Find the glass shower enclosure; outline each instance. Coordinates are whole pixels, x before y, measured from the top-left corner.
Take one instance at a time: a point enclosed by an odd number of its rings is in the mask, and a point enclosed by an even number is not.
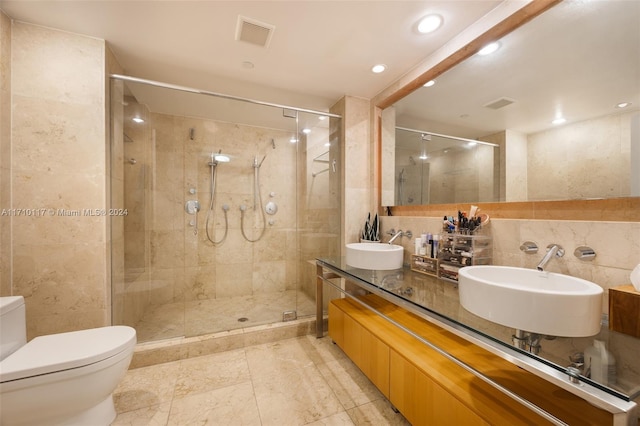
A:
[[[334,115],[231,98],[191,89],[113,75],[111,82],[111,241],[112,323],[134,326],[140,342],[195,336],[313,316],[315,312],[315,257],[338,255],[340,236],[340,178],[339,174],[341,118]]]

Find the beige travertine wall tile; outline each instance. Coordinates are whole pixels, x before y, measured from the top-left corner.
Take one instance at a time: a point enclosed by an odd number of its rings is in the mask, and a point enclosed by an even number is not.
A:
[[[346,97],[331,110],[343,115],[344,134],[342,138],[343,144],[342,159],[343,181],[342,204],[343,218],[342,231],[343,243],[359,241],[360,231],[368,213],[374,210],[371,190],[373,186],[370,162],[372,150],[369,142],[370,116],[370,105],[368,100],[350,97]]]
[[[0,10],[0,210],[12,208],[11,198],[12,192],[10,175],[11,177],[11,19]],[[12,253],[12,233],[11,227],[12,217],[3,214],[0,218],[0,296],[12,295],[12,267],[11,263]]]
[[[630,194],[630,163],[629,159],[630,145],[630,121],[633,113],[623,113],[567,125],[528,136],[528,199],[533,200],[625,197]]]
[[[13,21],[12,26],[12,158],[11,164],[13,208],[48,208],[46,217],[26,217],[13,222],[13,269],[20,272],[14,278],[15,294],[26,295],[28,336],[106,325],[109,317],[107,217],[88,215],[83,209],[105,209],[107,199],[106,142],[105,41]],[[62,215],[62,209],[74,215]]]

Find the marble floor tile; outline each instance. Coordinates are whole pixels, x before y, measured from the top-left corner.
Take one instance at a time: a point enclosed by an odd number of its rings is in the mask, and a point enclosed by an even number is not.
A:
[[[251,380],[244,350],[236,350],[216,354],[185,359],[180,362],[180,367],[174,393],[174,397],[180,397],[195,393],[199,393],[245,382],[249,382]]]
[[[262,422],[266,425],[304,425],[338,413],[344,410],[332,390],[314,365],[287,372],[283,372],[270,375],[267,380],[254,381],[254,388]]]
[[[347,412],[341,412],[328,417],[327,417],[311,423],[309,423],[305,426],[353,426],[355,425],[349,416]]]
[[[179,362],[171,362],[152,366],[129,370],[117,388],[114,393],[114,401],[117,412],[124,412],[172,401],[176,382],[178,377],[179,367]]]
[[[316,335],[308,335],[304,336],[304,340],[300,339],[301,345],[307,355],[317,366],[322,364],[340,360],[349,360],[343,351],[328,337],[319,339],[314,336]]]
[[[348,359],[342,359],[344,360],[334,361],[318,366],[319,371],[332,389],[344,408],[347,410],[385,397],[362,373],[356,365]]]
[[[183,426],[188,425],[202,425],[206,424],[219,425],[260,425],[261,422],[251,382],[246,382],[206,392],[175,399],[172,404],[171,410],[167,425]]]
[[[347,412],[356,426],[369,425],[376,426],[380,425],[399,426],[412,426],[401,414],[394,412],[390,403],[385,399],[380,399],[375,401],[349,409]]]
[[[303,348],[306,338],[301,336],[300,338],[288,339],[246,348],[246,354],[251,374],[253,380],[271,380],[273,377],[313,365],[313,361],[306,353]]]
[[[409,425],[401,415],[394,412],[390,404],[374,386],[328,337],[317,339],[309,334],[276,342],[263,344],[129,370],[114,393],[114,399],[118,415],[112,426],[221,425],[296,426]]]
[[[131,411],[120,413],[111,425],[112,426],[163,426],[167,425],[171,406],[171,402],[149,406]]]

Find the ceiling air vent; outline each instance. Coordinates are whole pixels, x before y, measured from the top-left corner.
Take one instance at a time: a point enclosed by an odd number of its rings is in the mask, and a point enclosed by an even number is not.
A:
[[[250,18],[239,15],[235,39],[263,47],[268,47],[274,30],[275,30],[275,26]]]
[[[504,97],[498,99],[483,105],[485,107],[496,110],[502,108],[511,104],[515,102],[515,100],[510,98]]]

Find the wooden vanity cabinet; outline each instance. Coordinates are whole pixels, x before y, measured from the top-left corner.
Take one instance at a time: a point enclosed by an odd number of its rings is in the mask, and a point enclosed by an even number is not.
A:
[[[391,350],[390,365],[391,386],[390,391],[392,404],[401,412],[408,421],[415,425],[489,425],[484,420],[463,404],[402,356],[396,352]]]
[[[389,347],[369,331],[334,304],[329,304],[329,327],[331,338],[363,372],[388,399],[389,397],[389,374],[390,352]]]
[[[528,425],[535,426],[551,424],[547,419],[497,390],[470,372],[384,318],[349,298],[332,300],[329,305],[329,336],[413,425],[445,426],[454,425]],[[508,385],[522,397],[569,424],[599,425],[613,425],[611,414],[590,405],[583,400],[525,371],[479,347],[462,340],[439,327],[408,312],[374,295],[368,295],[362,298],[379,312],[408,328],[469,365],[482,366],[483,373],[504,386]]]

